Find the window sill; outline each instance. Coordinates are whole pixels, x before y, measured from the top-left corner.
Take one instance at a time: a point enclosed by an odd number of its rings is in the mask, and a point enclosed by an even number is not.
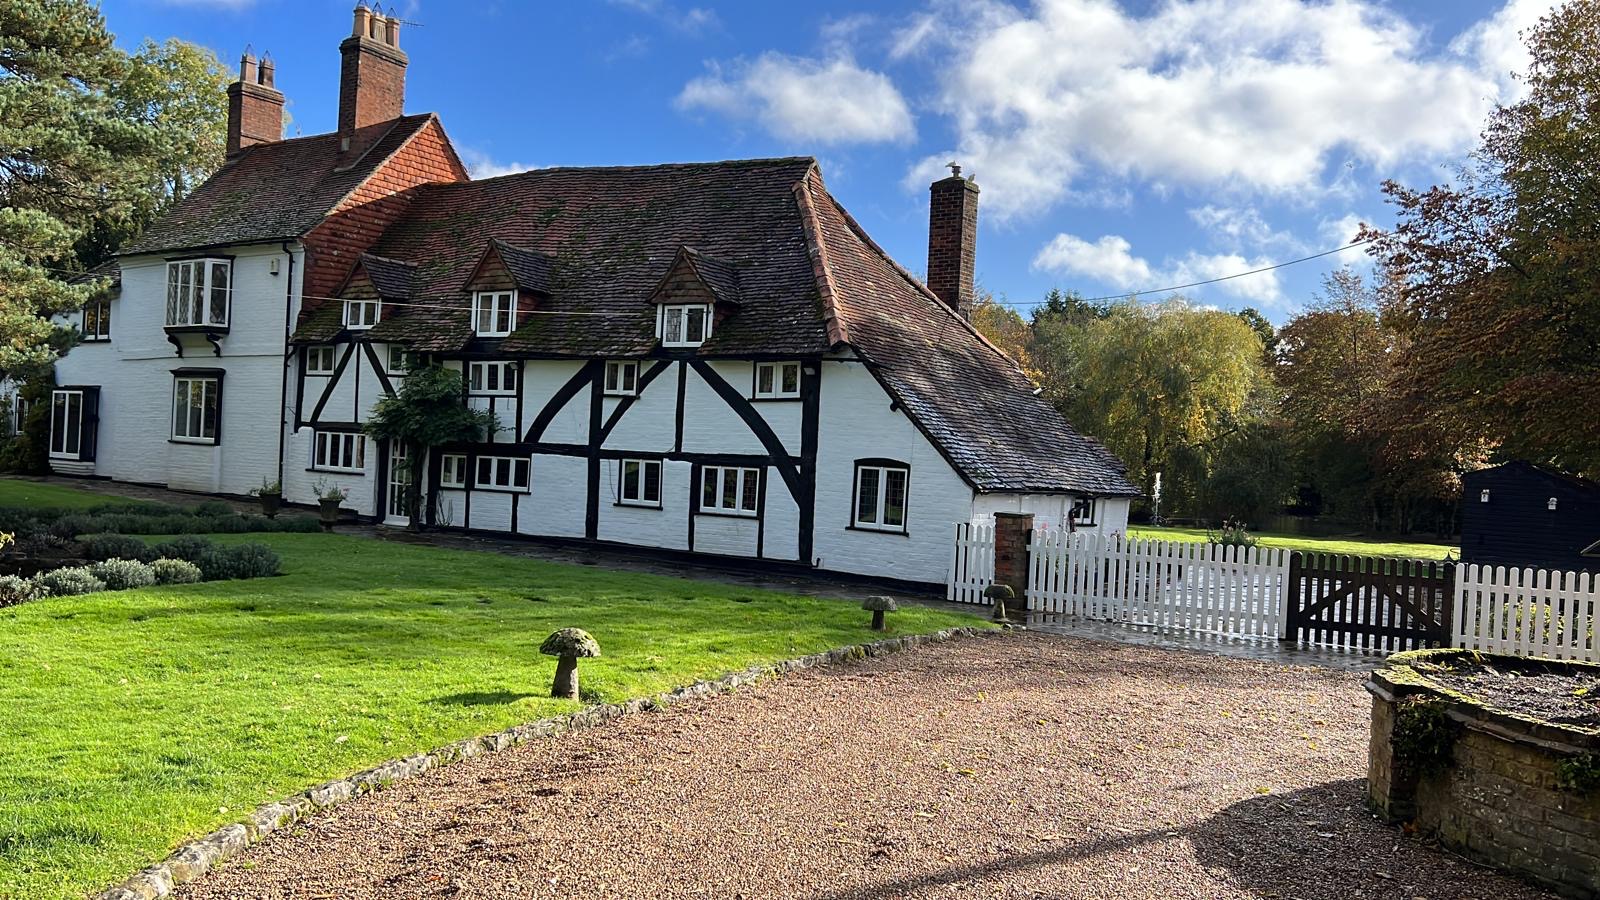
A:
[[[84,336],[79,339],[79,344],[104,343],[109,343],[110,339],[109,336],[95,337]]]
[[[318,473],[344,475],[351,475],[359,477],[365,477],[367,473],[364,469],[350,469],[326,467],[314,467],[309,467],[304,471]]]
[[[652,502],[617,500],[613,505],[617,507],[622,507],[646,509],[660,510],[664,508],[662,502]]]
[[[909,537],[909,531],[904,527],[882,527],[867,525],[852,524],[846,526],[846,530],[862,532],[898,536]]]
[[[623,398],[628,397],[637,397],[639,392],[635,391],[634,392],[614,391],[608,390],[603,392],[603,396]]]
[[[470,398],[513,398],[517,396],[516,390],[508,392],[504,391],[491,392],[483,391],[470,391],[466,394]]]
[[[170,437],[167,443],[200,446],[216,446],[220,443],[215,439],[202,439],[190,438]]]
[[[463,491],[467,489],[467,483],[464,481],[459,484],[440,484],[434,486],[442,491]]]
[[[471,488],[474,492],[531,495],[531,488],[524,488],[493,486],[475,485]]]
[[[702,507],[695,510],[695,515],[709,516],[736,519],[754,520],[759,517],[756,511],[710,510]]]
[[[228,334],[230,328],[228,324],[170,324],[163,327],[168,334],[192,333]]]
[[[767,396],[754,396],[747,398],[750,402],[798,402],[803,399],[800,395]]]

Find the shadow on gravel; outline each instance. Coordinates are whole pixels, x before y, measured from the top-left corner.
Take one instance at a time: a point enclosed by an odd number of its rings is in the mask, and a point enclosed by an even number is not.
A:
[[[523,699],[537,697],[542,695],[501,690],[489,692],[465,692],[433,698],[427,702],[435,705],[468,707],[475,706],[506,705]]]
[[[1051,869],[1106,855],[1115,856],[1146,845],[1165,842],[1170,846],[1127,858],[1143,870],[1141,885],[1151,886],[1151,860],[1186,853],[1180,843],[1188,843],[1197,862],[1219,880],[1263,898],[1292,897],[1301,900],[1348,900],[1351,896],[1390,897],[1438,896],[1441,890],[1474,888],[1473,896],[1492,895],[1502,900],[1551,896],[1511,878],[1484,871],[1378,822],[1365,808],[1363,779],[1349,779],[1325,783],[1289,793],[1268,794],[1235,803],[1190,828],[1145,830],[1112,837],[1102,837],[881,882],[822,896],[826,900],[852,900],[917,894],[1033,873],[1038,877],[1037,890],[1052,896],[1079,874]]]

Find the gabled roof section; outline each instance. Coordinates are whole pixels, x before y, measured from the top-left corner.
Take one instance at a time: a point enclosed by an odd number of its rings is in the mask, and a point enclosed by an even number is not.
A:
[[[341,136],[333,133],[252,145],[233,157],[137,239],[119,251],[120,256],[299,238],[313,228],[436,117],[421,113],[370,126],[354,136],[355,143],[370,142],[370,148],[354,161],[340,166]]]
[[[654,291],[651,299],[657,302],[664,302],[668,299],[665,295],[669,282],[677,271],[684,268],[704,288],[714,302],[737,306],[740,302],[739,272],[731,262],[711,256],[695,248],[686,245],[681,248]]]
[[[980,492],[1072,492],[1103,496],[1137,496],[1143,492],[1126,477],[1126,469],[1101,443],[1076,431],[1054,407],[1036,394],[1034,385],[1014,363],[878,247],[823,187],[819,173],[809,172],[803,184],[815,221],[824,274],[831,278],[840,331],[866,359],[880,382],[951,464]]]
[[[358,262],[358,268],[364,271],[381,298],[388,301],[401,301],[411,297],[416,276],[416,263],[388,258],[364,252]]]
[[[497,257],[518,288],[546,295],[551,294],[555,262],[553,257],[537,251],[514,246],[495,238],[490,243],[468,281],[469,285],[490,258]]]

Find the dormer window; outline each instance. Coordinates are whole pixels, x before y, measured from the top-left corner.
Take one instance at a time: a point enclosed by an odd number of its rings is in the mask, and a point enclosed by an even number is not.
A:
[[[473,307],[473,326],[475,335],[481,337],[503,337],[509,335],[514,328],[515,292],[505,292],[478,292],[474,294]]]
[[[343,324],[346,329],[353,330],[366,330],[371,328],[379,322],[381,315],[381,301],[377,299],[350,299],[344,301],[343,316]]]
[[[167,262],[167,298],[166,327],[208,327],[227,328],[231,293],[231,262],[224,259],[200,259]]]
[[[702,304],[690,305],[664,305],[660,307],[658,323],[658,335],[663,347],[698,347],[711,337],[712,323],[711,306]]]

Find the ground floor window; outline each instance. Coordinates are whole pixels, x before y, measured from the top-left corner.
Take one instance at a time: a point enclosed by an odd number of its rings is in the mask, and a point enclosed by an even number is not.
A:
[[[439,488],[465,488],[467,472],[467,457],[463,454],[443,454],[441,458],[441,464],[439,480]]]
[[[886,531],[904,531],[906,527],[906,515],[909,479],[909,468],[905,465],[882,461],[858,461],[856,468],[853,527]]]
[[[49,453],[51,458],[77,460],[92,459],[97,391],[92,388],[64,388],[52,391],[51,406],[51,423]]]
[[[190,375],[180,374],[175,376],[171,436],[174,441],[216,444],[218,440],[221,378],[216,375]]]
[[[319,470],[350,472],[365,472],[366,435],[354,432],[316,432],[312,468]]]
[[[31,404],[26,398],[19,394],[12,397],[12,434],[21,434],[25,427]]]
[[[517,491],[529,491],[530,460],[526,458],[479,456],[476,461],[476,475],[473,486],[482,489]]]
[[[702,469],[700,505],[701,511],[737,515],[756,515],[759,503],[760,485],[760,469],[752,468],[707,466]]]
[[[621,463],[618,502],[628,505],[661,506],[661,486],[662,462],[658,460],[624,459]]]
[[[1079,498],[1074,501],[1069,513],[1072,524],[1076,526],[1091,526],[1095,525],[1096,501],[1092,498]]]

